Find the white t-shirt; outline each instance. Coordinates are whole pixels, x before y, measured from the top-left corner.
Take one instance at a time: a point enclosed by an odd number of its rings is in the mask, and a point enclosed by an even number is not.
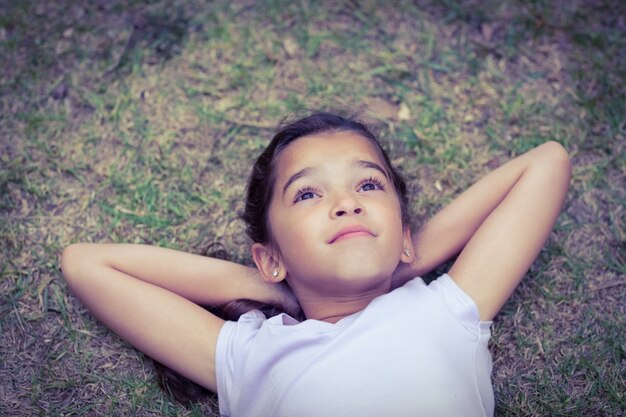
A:
[[[313,320],[299,322],[284,314],[267,319],[258,311],[247,312],[237,322],[227,321],[218,336],[216,356],[217,388],[221,415],[229,417],[344,417],[493,416],[494,402],[491,380],[491,356],[487,348],[491,322],[480,322],[477,307],[471,298],[459,288],[449,276],[444,274],[428,286],[421,278],[416,278],[396,290],[375,299],[362,311],[344,318],[334,324]]]

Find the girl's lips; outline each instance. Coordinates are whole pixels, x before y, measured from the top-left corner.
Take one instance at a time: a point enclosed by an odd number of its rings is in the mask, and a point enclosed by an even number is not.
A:
[[[374,237],[375,235],[368,229],[362,226],[349,226],[342,229],[331,238],[328,242],[330,244],[335,243],[339,241],[349,239],[354,237],[363,236],[367,236]]]

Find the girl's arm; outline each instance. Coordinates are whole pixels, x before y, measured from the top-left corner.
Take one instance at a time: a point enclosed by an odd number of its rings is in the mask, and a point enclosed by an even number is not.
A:
[[[278,286],[264,284],[254,269],[233,263],[163,248],[139,245],[111,244],[74,244],[65,249],[62,260],[63,274],[71,289],[91,312],[106,325],[144,353],[212,391],[216,391],[215,362],[215,350],[217,337],[224,321],[194,303],[217,305],[237,298],[248,298],[266,302],[287,301],[290,295],[282,292]]]
[[[399,284],[411,278],[426,273],[460,252],[449,273],[461,288],[472,297],[478,306],[481,320],[490,320],[506,301],[536,257],[548,236],[561,208],[568,188],[571,171],[569,158],[563,147],[555,142],[548,142],[514,159],[490,173],[463,193],[430,220],[413,238],[417,256],[412,264],[399,267],[393,278]]]

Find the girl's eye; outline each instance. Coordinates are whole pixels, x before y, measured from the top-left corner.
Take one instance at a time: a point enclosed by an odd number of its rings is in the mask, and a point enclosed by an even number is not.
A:
[[[293,200],[294,203],[298,203],[297,202],[315,198],[317,194],[315,190],[309,187],[302,189],[297,191],[297,192]]]
[[[384,190],[384,185],[381,180],[380,180],[376,178],[372,177],[362,181],[359,185],[359,191],[363,191]]]

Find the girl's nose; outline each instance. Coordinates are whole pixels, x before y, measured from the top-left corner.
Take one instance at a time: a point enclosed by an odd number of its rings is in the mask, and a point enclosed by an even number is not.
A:
[[[359,215],[364,213],[364,208],[361,203],[357,200],[353,198],[347,196],[338,200],[334,207],[332,209],[332,213],[331,213],[333,217],[340,217],[352,215]]]

